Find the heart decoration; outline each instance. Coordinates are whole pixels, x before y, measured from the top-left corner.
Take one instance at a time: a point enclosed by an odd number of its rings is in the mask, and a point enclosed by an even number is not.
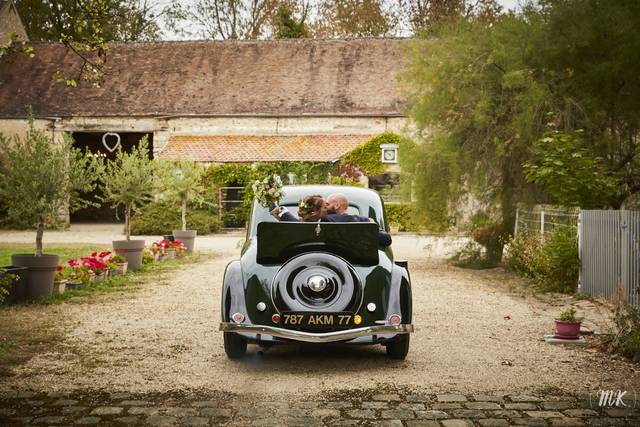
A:
[[[120,135],[117,133],[108,132],[103,135],[102,140],[103,145],[109,152],[113,153],[117,148],[120,144]],[[113,135],[116,139],[114,146],[110,146],[108,142],[107,141],[107,137],[108,137]]]

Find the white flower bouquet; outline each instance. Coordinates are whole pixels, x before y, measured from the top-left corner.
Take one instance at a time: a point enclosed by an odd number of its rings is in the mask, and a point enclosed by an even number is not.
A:
[[[278,205],[284,194],[282,191],[282,179],[277,175],[273,175],[267,177],[262,180],[256,180],[252,185],[252,189],[259,204],[266,208],[270,209]]]

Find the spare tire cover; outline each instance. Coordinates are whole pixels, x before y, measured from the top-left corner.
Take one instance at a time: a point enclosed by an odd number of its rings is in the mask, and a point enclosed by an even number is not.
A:
[[[362,286],[355,270],[346,260],[332,254],[321,252],[309,252],[291,259],[277,272],[272,285],[272,294],[275,305],[281,311],[304,311],[327,312],[357,311],[361,303],[362,297]],[[321,290],[314,290],[308,285],[312,278],[317,279],[322,277],[326,286]]]

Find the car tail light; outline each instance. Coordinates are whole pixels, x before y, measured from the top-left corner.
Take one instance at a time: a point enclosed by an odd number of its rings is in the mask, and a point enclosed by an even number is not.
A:
[[[280,323],[280,319],[281,319],[279,314],[277,313],[272,315],[272,319],[273,323],[277,323],[276,324]]]
[[[393,315],[389,316],[389,320],[390,324],[395,326],[400,324],[401,322],[401,316],[397,314],[391,314]]]
[[[245,317],[242,313],[234,313],[232,316],[232,320],[236,323],[240,323],[244,321]]]

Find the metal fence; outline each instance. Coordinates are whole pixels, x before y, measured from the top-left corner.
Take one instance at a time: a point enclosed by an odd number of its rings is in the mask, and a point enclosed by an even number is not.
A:
[[[516,214],[516,220],[514,232],[514,236],[517,236],[519,232],[539,233],[543,236],[550,233],[555,229],[559,227],[571,227],[575,228],[577,233],[579,212],[579,208],[565,208],[547,205],[538,205],[531,207],[518,207]]]
[[[635,306],[640,306],[640,212],[636,211],[616,210],[582,210],[580,214],[579,227],[579,242],[581,262],[580,287],[581,291],[590,294],[609,298],[620,296]]]

